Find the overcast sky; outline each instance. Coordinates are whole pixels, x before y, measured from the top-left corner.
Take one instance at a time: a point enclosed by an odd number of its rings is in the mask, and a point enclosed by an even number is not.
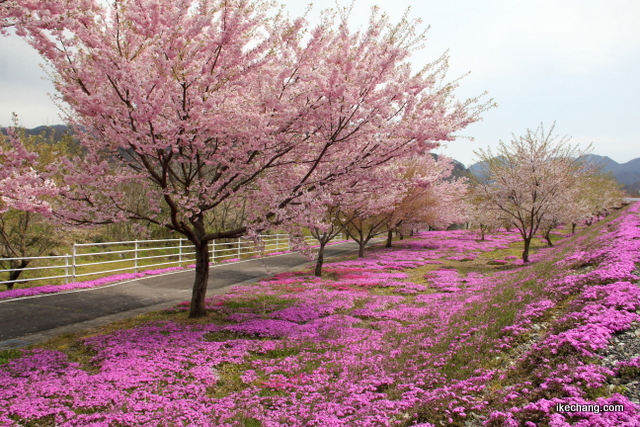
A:
[[[438,58],[444,51],[450,50],[450,80],[471,72],[461,82],[457,94],[460,99],[473,98],[486,90],[499,106],[485,113],[484,120],[461,131],[459,135],[474,138],[473,142],[460,138],[441,151],[469,165],[474,160],[473,150],[495,144],[500,140],[508,142],[514,134],[519,135],[543,122],[548,129],[555,120],[557,133],[572,136],[572,143],[584,146],[593,143],[593,153],[608,156],[620,164],[640,156],[640,1],[635,0],[372,0],[357,0],[352,16],[354,28],[366,23],[370,7],[377,4],[397,22],[407,7],[411,7],[409,17],[422,19],[424,27],[431,26],[426,47],[411,59],[417,68]],[[54,90],[40,66],[41,59],[27,44],[14,37],[0,38],[0,125],[10,125],[12,111],[17,113],[24,127],[62,123],[58,110],[48,95]],[[287,8],[294,17],[305,11],[304,1],[286,0]],[[335,5],[334,0],[316,0],[310,18],[311,22],[321,9]]]

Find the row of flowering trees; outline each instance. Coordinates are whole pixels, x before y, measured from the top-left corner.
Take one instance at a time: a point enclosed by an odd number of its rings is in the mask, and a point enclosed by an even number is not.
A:
[[[51,216],[64,223],[95,224],[133,220],[157,224],[187,237],[196,247],[196,272],[189,316],[205,316],[204,302],[209,275],[209,241],[218,238],[252,235],[271,226],[316,225],[318,232],[326,233],[326,205],[351,224],[381,205],[397,206],[394,189],[406,168],[400,160],[431,151],[443,141],[453,140],[453,133],[480,119],[481,112],[493,104],[475,99],[459,102],[452,97],[456,84],[444,82],[447,62],[445,55],[417,72],[412,70],[407,59],[425,40],[416,22],[405,19],[394,25],[374,8],[367,27],[354,33],[348,26],[348,13],[342,9],[324,11],[320,23],[312,28],[304,19],[288,19],[263,0],[117,0],[106,6],[98,0],[5,0],[0,3],[0,30],[10,28],[30,43],[47,62],[55,86],[82,147],[82,155],[59,157],[48,174],[35,174],[25,165],[36,160],[16,142],[12,151],[3,151],[3,205],[50,211]],[[222,208],[246,212],[242,224],[214,220]],[[424,173],[423,187],[439,173]]]
[[[308,227],[321,243],[316,272],[320,276],[325,243],[343,230],[359,243],[361,256],[368,241],[379,232],[410,229],[419,224],[442,228],[454,222],[477,222],[483,229],[505,221],[519,230],[525,242],[523,258],[526,262],[532,236],[565,221],[575,223],[611,204],[608,198],[616,190],[574,160],[578,152],[540,129],[499,148],[499,156],[481,151],[489,179],[469,193],[465,179],[451,178],[452,161],[427,154],[443,141],[453,141],[455,132],[480,119],[480,114],[494,104],[473,99],[458,103],[452,95],[457,83],[446,83],[446,55],[415,73],[407,61],[425,40],[416,22],[405,19],[394,25],[374,8],[367,28],[354,32],[349,27],[347,10],[324,10],[320,23],[312,28],[302,17],[291,21],[263,0],[118,0],[107,6],[96,0],[5,0],[0,3],[0,29],[12,28],[38,51],[50,67],[54,83],[82,147],[80,154],[62,156],[46,168],[33,169],[38,157],[24,148],[15,136],[0,151],[3,166],[0,176],[0,209],[16,208],[42,212],[65,224],[102,224],[123,221],[144,221],[184,235],[196,247],[196,272],[189,316],[205,316],[204,302],[209,275],[209,242],[216,238],[250,236],[274,226],[299,234],[300,227]],[[233,220],[227,220],[229,212],[243,212]]]
[[[346,191],[327,194],[321,204],[315,204],[316,210],[307,209],[306,223],[314,237],[319,240],[320,246],[315,273],[317,277],[321,275],[324,245],[339,233],[345,233],[359,244],[359,256],[363,257],[366,244],[374,237],[385,231],[388,233],[387,246],[391,246],[393,231],[402,232],[406,229],[431,227],[444,228],[453,223],[462,223],[466,221],[464,200],[467,192],[467,178],[452,176],[453,161],[446,157],[424,153],[411,157],[397,159],[379,170],[372,182],[359,181]],[[380,182],[380,174],[386,174],[387,178]],[[360,188],[363,184],[368,188]]]
[[[489,149],[477,151],[483,169],[469,198],[469,220],[479,226],[483,237],[486,229],[504,226],[516,228],[522,236],[524,246],[522,258],[524,262],[528,261],[530,245],[534,236],[541,234],[551,246],[550,232],[560,224],[571,224],[574,232],[577,224],[591,222],[600,215],[605,215],[609,210],[620,206],[623,200],[623,194],[618,183],[611,177],[600,172],[600,167],[586,162],[584,155],[589,151],[568,144],[568,138],[553,135],[554,126],[546,133],[542,125],[535,130],[528,130],[525,135],[513,138],[510,144],[500,143],[496,154]]]
[[[320,255],[316,267],[316,275],[321,275],[323,249],[327,241],[342,231],[360,244],[360,256],[363,256],[365,244],[381,232],[388,232],[387,246],[391,246],[393,232],[427,228],[443,229],[453,224],[466,223],[478,227],[482,241],[488,230],[503,228],[518,230],[523,240],[523,261],[527,262],[532,239],[539,234],[552,246],[551,232],[560,225],[570,225],[573,233],[578,224],[589,224],[622,204],[624,195],[614,178],[600,172],[601,166],[586,162],[584,155],[587,151],[568,145],[568,138],[553,135],[553,127],[547,134],[542,126],[534,131],[530,130],[523,136],[514,138],[510,144],[501,143],[496,154],[489,150],[476,153],[480,158],[483,171],[470,179],[452,176],[453,165],[450,158],[427,155],[406,158],[385,169],[392,174],[383,186],[372,192],[360,191],[355,183],[351,191],[325,200],[319,212],[321,216],[308,222],[313,234],[321,243]]]

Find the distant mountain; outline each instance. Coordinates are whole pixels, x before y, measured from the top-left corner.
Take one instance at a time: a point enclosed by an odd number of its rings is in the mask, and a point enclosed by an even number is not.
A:
[[[454,177],[458,178],[465,177],[470,178],[472,175],[470,171],[464,166],[464,164],[454,159],[452,159],[453,168],[451,174]],[[437,162],[439,155],[435,153],[431,153]]]
[[[51,138],[55,142],[59,141],[65,133],[70,130],[68,126],[64,125],[60,125],[44,126],[45,125],[30,129],[25,129],[25,134],[28,136],[33,136],[42,135],[47,139]],[[4,128],[0,128],[0,134],[7,136],[7,128],[2,127]]]
[[[640,181],[638,181],[632,184],[626,185],[623,188],[627,193],[628,194],[633,197],[637,197],[640,193]]]
[[[470,166],[468,169],[470,171],[475,175],[482,174],[484,169],[484,164],[487,162],[477,162]]]
[[[609,173],[622,185],[625,190],[631,194],[637,194],[640,189],[640,157],[622,164],[618,163],[606,156],[602,156],[593,154],[588,154],[582,157],[586,162],[594,164],[601,167],[604,173]],[[469,170],[480,179],[484,179],[482,172],[484,162],[479,162],[470,166]]]
[[[471,174],[472,175],[476,177],[480,180],[483,181],[487,179],[486,174],[485,176],[484,172],[486,168],[486,164],[487,162],[482,161],[472,164],[468,169]],[[499,159],[502,156],[498,156]]]
[[[588,154],[581,157],[585,162],[589,163],[594,164],[601,167],[604,173],[610,173],[614,174],[614,173],[620,166],[620,164],[606,156],[601,156],[592,154]]]
[[[471,172],[464,165],[464,164],[454,159],[453,160],[452,162],[454,166],[452,171],[452,175],[456,177],[471,177]]]
[[[637,158],[630,161],[620,165],[618,169],[614,172],[614,176],[622,183],[626,185],[629,185],[640,182],[640,158]]]
[[[585,156],[587,162],[602,166],[602,171],[606,173],[611,173],[618,182],[625,186],[629,186],[634,184],[640,182],[640,158],[637,158],[622,164],[617,163],[608,157],[590,154]]]

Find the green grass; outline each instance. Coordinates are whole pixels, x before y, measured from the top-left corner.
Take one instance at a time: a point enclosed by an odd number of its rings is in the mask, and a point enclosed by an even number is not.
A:
[[[247,311],[261,315],[265,315],[274,311],[289,307],[295,303],[295,300],[289,299],[285,299],[275,295],[267,295],[263,294],[250,299],[230,301],[225,301],[224,306],[234,311],[247,312]]]
[[[22,350],[18,349],[7,349],[3,350],[0,350],[0,365],[5,364],[9,362],[9,360],[18,358],[22,356]]]
[[[250,365],[246,364],[223,363],[215,367],[219,378],[215,386],[207,390],[207,394],[211,397],[218,398],[222,398],[249,387],[249,384],[246,384],[242,381],[241,376],[246,370],[250,368]]]

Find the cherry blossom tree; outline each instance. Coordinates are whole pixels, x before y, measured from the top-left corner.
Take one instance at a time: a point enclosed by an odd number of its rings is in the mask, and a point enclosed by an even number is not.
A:
[[[307,213],[306,220],[316,239],[326,240],[329,236],[344,232],[359,245],[359,257],[363,257],[366,244],[386,228],[395,207],[403,198],[410,183],[402,179],[402,174],[398,171],[397,162],[391,162],[374,168],[368,176],[361,176],[356,180],[352,180],[340,191],[330,191],[326,193],[321,203],[311,202],[309,208],[313,205],[320,206],[315,219]],[[321,274],[321,263],[316,264],[316,275]],[[309,213],[313,209],[305,209]]]
[[[420,155],[404,160],[400,160],[404,167],[402,179],[408,187],[403,197],[391,212],[388,226],[387,247],[391,247],[392,234],[395,229],[402,233],[403,226],[412,228],[419,227],[444,228],[456,222],[464,222],[465,216],[465,211],[463,202],[467,188],[466,179],[452,176],[454,166],[451,159],[445,156],[437,156],[432,154]]]
[[[578,159],[587,151],[568,144],[568,137],[560,137],[553,134],[555,125],[546,133],[542,125],[534,131],[529,130],[522,136],[513,138],[509,145],[500,142],[496,156],[490,149],[474,152],[481,162],[486,180],[479,183],[480,188],[486,200],[503,212],[508,219],[519,231],[523,239],[523,262],[529,262],[529,250],[532,239],[546,220],[553,221],[552,215],[559,210],[567,197],[567,193],[574,191],[583,176],[589,173],[589,168]]]
[[[493,204],[490,199],[486,198],[481,188],[475,187],[470,188],[466,202],[465,208],[466,216],[466,221],[475,226],[477,226],[480,232],[480,240],[484,241],[487,232],[498,229],[505,223],[504,213]]]
[[[433,154],[423,153],[409,158],[398,158],[384,169],[376,171],[375,177],[386,177],[379,182],[379,188],[368,192],[361,192],[343,203],[339,219],[344,226],[347,234],[359,244],[359,256],[363,257],[366,244],[378,234],[387,231],[387,246],[389,246],[389,230],[398,229],[404,224],[416,227],[425,225],[434,228],[445,228],[450,224],[465,220],[463,202],[467,188],[466,179],[460,179],[450,176],[453,166],[451,159],[441,156],[437,158]]]
[[[453,167],[451,160],[445,157],[437,157],[427,152],[407,157],[399,157],[361,177],[346,184],[340,184],[341,190],[336,190],[335,185],[319,197],[310,201],[303,211],[306,215],[298,217],[297,224],[307,226],[320,245],[316,258],[315,276],[321,277],[324,258],[324,248],[331,239],[343,232],[359,244],[359,256],[363,257],[366,244],[386,229],[390,232],[400,227],[404,223],[415,225],[423,218],[420,213],[429,208],[424,203],[439,204],[430,197],[436,193],[445,200],[450,200],[454,193],[442,187],[443,182],[450,180]],[[441,216],[447,215],[456,210],[455,203],[444,203],[447,207],[442,210]],[[433,211],[429,218],[435,221]],[[442,191],[447,194],[438,194]]]
[[[596,170],[591,173],[582,177],[578,184],[574,197],[563,206],[561,214],[565,223],[571,223],[573,234],[577,225],[591,222],[600,215],[604,216],[612,210],[622,206],[624,198],[624,194],[619,183],[611,176],[602,172],[601,170]]]
[[[611,210],[622,207],[624,194],[619,183],[610,175],[602,172],[600,166],[591,164],[588,169],[582,171],[576,185],[562,193],[553,208],[541,223],[541,234],[549,246],[553,246],[551,231],[561,224],[572,224],[571,232],[575,234],[575,229],[578,223],[589,224],[601,217],[606,216]]]
[[[365,203],[359,208],[342,212],[342,216],[340,220],[343,221],[345,233],[358,244],[358,257],[364,257],[366,245],[376,236],[384,232],[388,224],[390,212],[378,213],[380,212],[373,213],[368,208],[374,207],[375,205]]]
[[[444,83],[447,61],[446,55],[415,73],[407,62],[412,52],[423,43],[425,34],[417,31],[417,22],[404,19],[394,26],[374,9],[368,27],[358,32],[350,31],[346,11],[324,11],[322,22],[305,35],[308,25],[302,18],[292,21],[275,12],[271,4],[260,0],[117,0],[107,7],[95,0],[57,0],[45,1],[7,1],[0,6],[1,25],[11,25],[45,58],[62,101],[68,106],[69,118],[86,152],[82,158],[62,159],[60,168],[65,174],[64,202],[56,207],[56,214],[70,222],[94,224],[128,220],[146,220],[187,236],[196,248],[196,273],[190,311],[191,318],[206,315],[204,303],[209,275],[209,243],[212,239],[252,235],[274,223],[280,224],[297,219],[293,206],[303,206],[333,183],[349,182],[396,157],[429,149],[454,138],[453,133],[475,121],[492,102],[480,103],[477,99],[455,102],[452,91],[458,83]],[[248,205],[245,225],[216,231],[207,229],[205,217],[222,204]],[[130,204],[122,188],[134,185],[147,197],[141,202]]]
[[[403,178],[403,174],[396,170],[398,162],[395,158],[394,161],[376,168],[369,174],[352,180],[346,185],[342,183],[328,187],[325,192],[307,203],[302,211],[304,215],[298,215],[296,225],[308,227],[312,235],[319,243],[316,259],[315,275],[321,278],[324,259],[324,250],[328,241],[343,232],[359,244],[359,256],[363,258],[365,245],[388,224],[396,205],[404,196],[411,183]]]
[[[561,224],[570,222],[569,215],[571,211],[570,206],[576,203],[580,203],[578,183],[576,185],[566,189],[558,195],[554,204],[550,206],[544,218],[540,221],[540,225],[539,229],[541,237],[546,241],[549,247],[553,247],[553,242],[551,236],[551,232]]]
[[[324,260],[324,253],[326,246],[331,240],[345,232],[345,225],[344,218],[351,219],[348,215],[343,212],[343,207],[339,201],[342,198],[347,198],[351,194],[355,194],[355,192],[347,192],[340,194],[328,194],[329,197],[324,197],[323,201],[314,205],[320,208],[320,212],[315,212],[315,217],[309,216],[299,217],[298,221],[298,225],[307,225],[310,233],[318,242],[318,247],[314,257],[316,262],[314,272],[315,276],[321,277]]]
[[[620,208],[623,204],[625,196],[620,184],[611,176],[598,171],[587,176],[581,181],[580,186],[583,196],[592,216],[606,216],[612,211]]]
[[[12,209],[47,215],[50,211],[50,205],[46,197],[55,196],[59,190],[53,180],[48,178],[44,170],[38,171],[38,153],[25,147],[21,140],[19,127],[8,128],[8,134],[5,139],[0,135],[0,185],[0,214]]]
[[[344,226],[336,219],[340,216],[340,211],[339,207],[333,206],[328,206],[324,218],[325,220],[321,222],[316,222],[310,229],[311,235],[318,241],[319,245],[316,255],[316,263],[314,271],[314,275],[317,277],[322,277],[322,269],[324,262],[324,253],[326,245],[334,238],[339,235],[344,231]]]
[[[461,224],[466,222],[466,211],[464,202],[468,188],[467,178],[456,178],[452,177],[438,181],[430,188],[427,194],[428,203],[424,203],[418,212],[416,218],[416,222],[428,226],[430,230],[439,229],[445,229],[454,224]]]
[[[316,258],[315,276],[321,277],[324,258],[324,248],[331,239],[341,233],[345,233],[359,244],[359,257],[364,256],[364,247],[377,234],[392,223],[397,224],[400,216],[400,206],[415,188],[427,185],[429,181],[437,176],[434,158],[430,155],[420,155],[421,159],[425,160],[425,164],[421,165],[421,174],[416,171],[418,161],[415,156],[408,158],[400,157],[371,171],[366,175],[337,186],[333,185],[319,198],[312,199],[304,211],[306,216],[298,218],[298,224],[307,226],[320,245]]]
[[[58,155],[72,151],[74,146],[68,135],[57,141],[43,134],[27,136],[25,130],[16,126],[9,129],[7,138],[0,135],[0,154],[7,156],[2,163],[5,168],[13,168],[11,177],[0,180],[0,185],[2,209],[0,209],[0,267],[7,271],[5,287],[11,290],[26,268],[33,262],[32,257],[39,257],[58,246],[69,244],[73,236],[78,236],[73,231],[58,224],[51,218],[50,204],[47,200],[56,194],[58,188],[55,182],[55,177],[48,173],[47,166],[53,162]],[[11,185],[6,184],[11,180]]]
[[[422,155],[404,159],[398,159],[400,178],[405,184],[405,192],[395,205],[389,211],[387,225],[387,238],[386,247],[391,247],[394,231],[398,232],[403,224],[408,222],[416,217],[416,212],[426,203],[425,196],[429,192],[428,187],[432,185],[443,176],[450,174],[450,168],[447,170],[437,163],[434,155],[427,153]]]

